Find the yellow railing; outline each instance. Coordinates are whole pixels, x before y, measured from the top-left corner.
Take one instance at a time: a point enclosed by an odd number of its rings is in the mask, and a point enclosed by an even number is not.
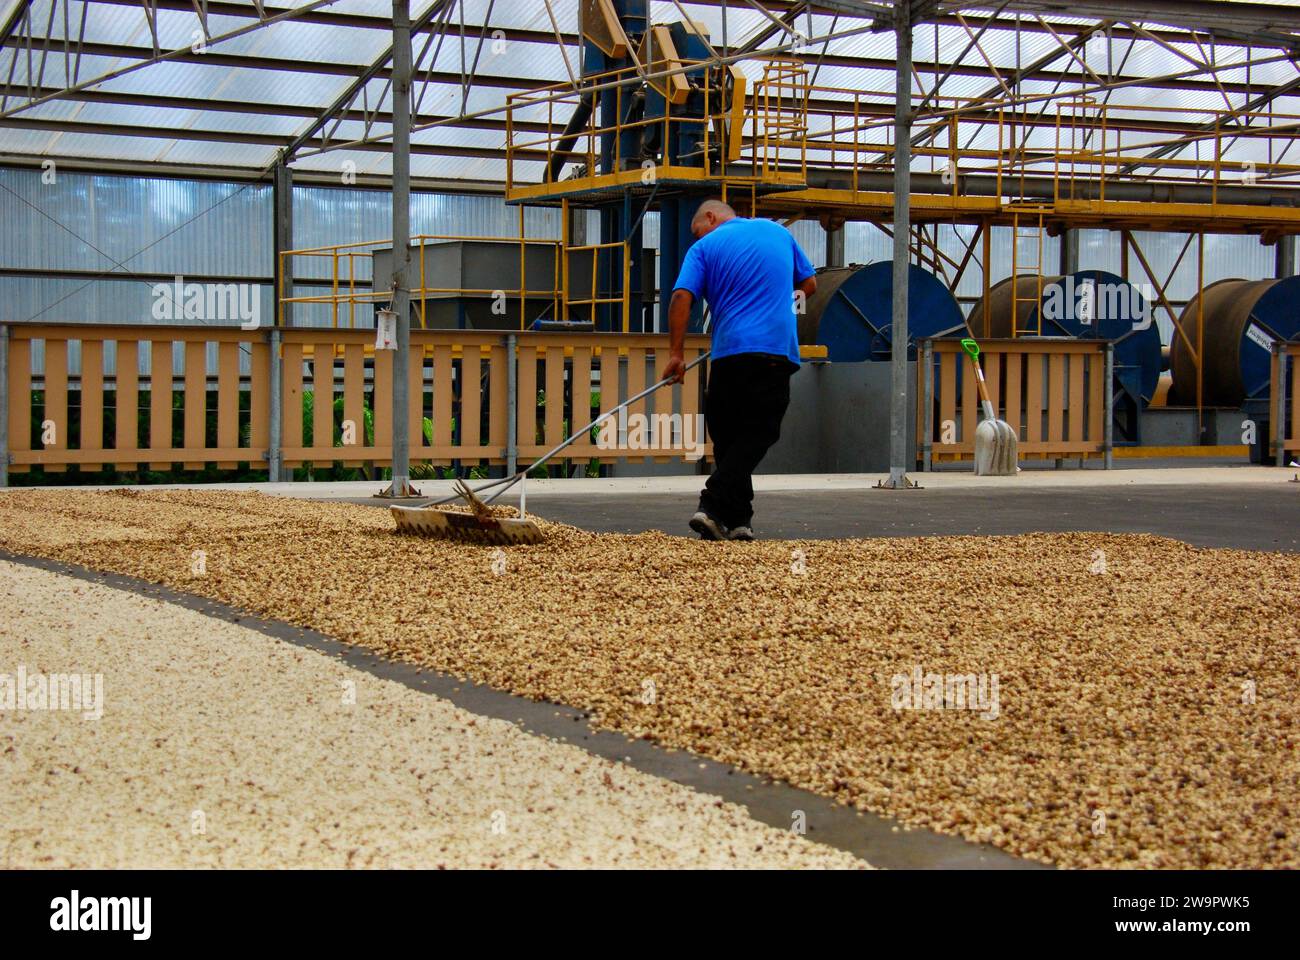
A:
[[[1057,106],[1055,151],[1052,156],[1037,158],[1037,164],[1053,166],[1057,204],[1082,201],[1105,202],[1106,186],[1127,180],[1161,184],[1200,183],[1211,186],[1211,206],[1221,203],[1219,189],[1225,186],[1300,186],[1300,162],[1282,162],[1300,131],[1300,115],[1280,113],[1267,108],[1245,112],[1233,110],[1099,102],[1089,96],[1064,100]],[[1081,196],[1081,184],[1096,184],[1096,197]],[[1232,151],[1240,145],[1243,149],[1234,156]]]
[[[514,296],[518,304],[519,329],[523,329],[529,320],[526,312],[528,300],[551,300],[555,317],[559,318],[562,303],[561,280],[564,240],[527,238],[521,235],[514,237],[454,235],[416,235],[411,238],[411,263],[408,273],[409,290],[419,327],[428,327],[426,300],[459,296],[491,297],[507,293]],[[298,285],[321,283],[321,277],[294,277],[294,258],[329,261],[329,293],[313,295],[281,295],[278,299],[278,323],[286,325],[285,306],[291,304],[322,304],[330,307],[333,326],[338,327],[343,317],[347,327],[356,327],[356,308],[358,304],[388,304],[392,297],[392,290],[386,279],[374,276],[368,285],[356,279],[356,259],[372,260],[376,251],[391,250],[392,240],[386,239],[284,251],[280,253],[282,277],[293,278]],[[492,288],[430,286],[427,274],[427,255],[430,248],[448,242],[513,244],[519,247],[519,271],[516,283],[504,282]],[[527,286],[527,250],[531,247],[549,248],[552,252],[552,283],[546,287],[533,289]]]
[[[507,96],[507,155],[506,198],[518,200],[616,185],[671,180],[750,180],[796,185],[803,182],[808,70],[800,61],[775,59],[764,62],[764,73],[749,96],[743,73],[710,61],[677,61],[683,72],[652,82],[663,96],[663,115],[601,124],[599,98],[606,92],[613,97],[615,117],[624,117],[633,80],[639,82],[642,71],[633,67],[582,77],[577,85],[561,83]],[[700,155],[676,156],[672,148],[679,126],[699,127]],[[520,175],[521,155],[547,157],[540,178]],[[586,98],[596,98],[587,121],[575,129],[567,129],[567,120]],[[625,156],[623,136],[639,131],[647,152]],[[610,173],[597,174],[605,137],[611,139]],[[577,161],[584,166],[579,175],[561,179],[565,167]],[[703,107],[684,107],[683,100],[692,92],[701,95]]]

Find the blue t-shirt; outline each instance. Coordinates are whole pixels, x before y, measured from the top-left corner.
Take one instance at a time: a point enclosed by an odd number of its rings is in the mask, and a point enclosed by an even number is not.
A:
[[[708,301],[712,319],[712,359],[717,360],[737,353],[760,353],[785,355],[797,366],[800,360],[794,302],[794,286],[816,273],[812,265],[788,230],[771,220],[736,217],[721,224],[689,247],[674,288],[689,291],[697,300],[702,297]]]

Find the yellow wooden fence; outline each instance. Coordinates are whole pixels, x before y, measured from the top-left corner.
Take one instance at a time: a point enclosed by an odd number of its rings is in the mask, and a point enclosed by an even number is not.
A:
[[[1016,430],[1020,459],[1059,459],[1104,456],[1110,447],[1106,425],[1109,418],[1105,341],[1022,338],[980,341],[982,363],[991,401],[997,414]],[[924,464],[973,458],[975,429],[982,417],[976,379],[958,340],[926,341],[918,368],[917,454]]]
[[[295,328],[247,331],[236,327],[9,323],[7,327],[6,404],[9,469],[19,473],[38,465],[50,472],[112,464],[119,470],[219,467],[267,467],[272,441],[272,353],[278,354],[281,401],[279,451],[283,466],[391,465],[393,352],[373,349],[373,330]],[[418,330],[411,333],[409,430],[411,461],[445,465],[504,464],[515,455],[520,466],[561,442],[567,434],[656,380],[666,358],[667,335]],[[590,438],[578,441],[564,456],[572,460],[675,459],[691,453],[682,446],[697,435],[680,429],[632,435],[646,443],[605,448]],[[637,404],[627,416],[675,414],[678,423],[701,412],[701,375],[697,366],[682,386],[667,388]],[[517,399],[512,417],[508,400],[510,348],[514,350]],[[691,336],[687,344],[687,361],[708,347],[706,336]],[[312,395],[310,435],[304,436],[304,397]],[[69,364],[76,344],[80,365]],[[373,430],[366,430],[366,411],[372,414]],[[113,413],[113,429],[107,429],[106,411]]]

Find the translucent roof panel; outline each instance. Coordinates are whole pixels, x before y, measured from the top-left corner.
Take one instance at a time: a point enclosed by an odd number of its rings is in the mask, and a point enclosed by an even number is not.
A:
[[[155,16],[138,0],[31,0],[0,0],[0,26],[25,9],[0,51],[0,83],[10,79],[0,104],[0,154],[7,158],[68,158],[262,171],[293,143],[295,168],[385,176],[389,172],[391,3],[387,0],[275,0],[262,6],[278,22],[261,24],[252,0],[226,0],[207,19],[206,37],[196,7],[187,0],[158,0]],[[1029,12],[1032,2],[946,4],[940,22],[921,23],[914,32],[915,94],[932,94],[928,110],[1005,97],[1012,86],[1020,97],[1060,99],[1112,79],[1124,86],[1099,95],[1128,148],[1167,142],[1170,128],[1195,126],[1276,96],[1275,113],[1300,113],[1300,69],[1279,45],[1158,25],[1104,24],[1083,18]],[[415,117],[413,176],[490,182],[505,175],[505,107],[510,94],[568,82],[582,68],[577,0],[525,3],[514,0],[412,0],[412,21],[425,27],[413,37]],[[811,131],[828,132],[832,104],[851,114],[854,101],[879,118],[857,137],[863,143],[888,143],[894,79],[895,38],[865,16],[800,13],[786,29],[773,21],[789,14],[789,4],[774,5],[769,14],[744,0],[727,0],[725,23],[727,47],[774,48],[798,39],[793,29],[820,38],[797,49],[814,83]],[[720,0],[650,0],[653,22],[695,21],[721,48],[725,16]],[[536,124],[562,126],[574,109],[572,98],[515,112],[519,138],[537,139]],[[1023,110],[1044,115],[1028,141],[1035,149],[1052,144],[1057,106],[1036,101]],[[997,136],[973,122],[962,123],[963,150],[996,149]],[[1230,147],[1233,162],[1268,156],[1278,143],[1246,138]],[[737,65],[753,81],[762,76],[763,62],[750,58]],[[539,176],[541,164],[521,159],[516,177]],[[48,102],[28,104],[28,83]],[[1171,155],[1191,155],[1197,147],[1183,145]],[[473,75],[468,92],[461,88],[462,75]]]

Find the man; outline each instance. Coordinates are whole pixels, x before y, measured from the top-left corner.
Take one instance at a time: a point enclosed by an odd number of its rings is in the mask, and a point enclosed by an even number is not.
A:
[[[705,401],[706,424],[713,443],[715,466],[689,524],[703,539],[752,541],[752,472],[779,437],[780,425],[789,402],[789,378],[800,366],[794,291],[810,297],[816,289],[815,270],[790,233],[772,220],[739,218],[728,204],[708,199],[696,211],[690,228],[697,240],[687,252],[669,304],[670,357],[662,376],[681,383],[684,372],[684,339],[693,302],[703,296],[708,302],[712,319],[712,354]]]

